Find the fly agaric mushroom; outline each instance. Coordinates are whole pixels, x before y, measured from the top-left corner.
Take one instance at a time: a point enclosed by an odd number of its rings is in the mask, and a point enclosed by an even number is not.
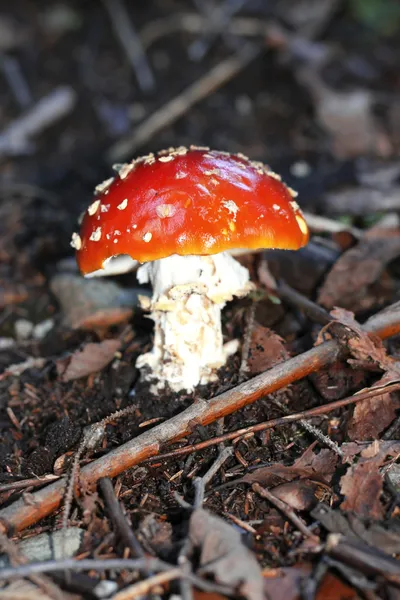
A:
[[[152,351],[139,357],[136,363],[146,380],[157,380],[153,390],[163,388],[167,383],[173,391],[185,390],[192,391],[196,385],[213,381],[218,368],[225,364],[228,356],[237,350],[238,341],[224,345],[221,328],[221,310],[227,301],[247,294],[252,288],[247,270],[229,255],[229,250],[266,248],[297,249],[308,242],[308,227],[294,198],[295,192],[283,184],[278,176],[261,163],[250,161],[246,156],[191,146],[189,150],[181,147],[142,157],[123,165],[116,165],[117,175],[96,188],[96,198],[85,213],[79,234],[73,234],[72,244],[76,251],[79,268],[85,276],[106,267],[109,261],[119,255],[127,255],[143,264],[137,271],[139,283],[152,283],[153,295],[141,304],[150,311],[155,324],[154,344]]]

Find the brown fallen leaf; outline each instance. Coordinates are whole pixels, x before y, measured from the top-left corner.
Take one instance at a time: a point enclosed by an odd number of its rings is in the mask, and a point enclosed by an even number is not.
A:
[[[206,592],[199,590],[195,587],[193,590],[193,600],[226,600],[226,596],[224,596],[216,592]]]
[[[356,369],[348,364],[345,360],[339,360],[328,367],[310,375],[309,378],[312,382],[314,386],[325,401],[329,402],[340,399],[351,394],[354,391],[365,385],[365,371],[360,369]]]
[[[303,583],[307,578],[311,576],[312,569],[310,564],[299,564],[292,567],[276,569],[266,569],[263,571],[264,581],[264,588],[265,598],[268,600],[282,599],[289,600],[300,600],[302,595],[301,591]]]
[[[346,462],[351,463],[355,457],[364,453],[369,449],[374,448],[375,443],[379,444],[380,451],[385,452],[387,456],[396,456],[400,451],[400,441],[396,440],[386,441],[381,440],[377,441],[377,439],[372,445],[370,441],[364,442],[361,441],[357,442],[351,442],[345,443],[341,445],[341,450],[343,454],[343,461]]]
[[[316,344],[322,343],[325,334],[329,331],[336,332],[338,341],[351,350],[352,358],[347,359],[347,362],[353,366],[366,368],[381,369],[386,372],[378,385],[383,386],[400,379],[400,363],[388,355],[381,339],[377,336],[365,330],[355,319],[353,313],[342,308],[336,308],[330,312],[332,316],[335,320],[330,323],[320,331]]]
[[[394,237],[364,238],[355,246],[342,254],[329,272],[319,291],[317,302],[329,310],[336,305],[357,312],[367,310],[381,305],[386,299],[391,298],[394,291],[394,280],[384,271],[389,262],[400,255],[400,236]]]
[[[383,475],[380,469],[384,463],[388,454],[392,454],[392,446],[375,440],[373,443],[363,448],[359,456],[357,463],[349,467],[345,475],[341,478],[340,483],[341,493],[346,497],[340,506],[343,511],[351,511],[361,518],[367,518],[377,520],[384,518],[384,509],[381,502],[381,496],[383,488]]]
[[[287,466],[276,463],[266,467],[262,467],[252,472],[247,474],[242,478],[236,481],[236,483],[259,483],[265,487],[271,487],[276,486],[282,482],[289,482],[295,479],[311,479],[325,484],[329,483],[335,471],[338,459],[337,455],[326,449],[321,450],[318,454],[313,453],[316,443],[313,443],[291,466]]]
[[[312,576],[312,568],[310,563],[300,563],[293,567],[289,567],[277,569],[267,569],[263,571],[264,581],[264,588],[266,600],[301,600],[304,596],[304,583]],[[315,600],[357,600],[360,598],[356,592],[333,573],[328,572],[318,587]]]
[[[283,339],[278,335],[268,328],[256,323],[252,331],[251,342],[247,364],[250,374],[260,373],[283,361],[288,359],[290,356],[284,345]]]
[[[380,395],[356,404],[352,416],[349,421],[347,427],[347,432],[349,440],[372,440],[377,438],[393,421],[400,406],[400,399],[398,393],[385,393]]]
[[[387,156],[391,151],[391,145],[388,137],[379,124],[375,117],[373,110],[374,99],[370,90],[362,89],[356,89],[349,91],[337,91],[327,86],[323,80],[318,70],[307,65],[298,71],[297,76],[303,85],[306,86],[314,101],[316,116],[321,126],[331,137],[334,154],[341,158],[352,158],[366,154],[375,154],[379,156]]]
[[[80,327],[78,328],[95,331],[100,335],[101,335],[112,326],[121,325],[119,324],[126,323],[132,317],[133,309],[125,308],[115,308],[113,309],[108,309],[100,310],[91,315],[77,324],[73,325],[74,328]]]
[[[63,382],[71,381],[88,375],[95,372],[100,371],[108,365],[113,359],[115,354],[119,349],[122,343],[118,340],[105,340],[99,343],[89,343],[66,359],[57,360],[57,370],[60,377]]]
[[[344,582],[337,576],[334,573],[328,572],[319,587],[315,600],[361,600],[361,596],[352,588],[348,584]]]
[[[295,510],[303,511],[310,510],[317,504],[328,490],[329,488],[309,479],[300,479],[300,480],[288,482],[277,486],[270,490],[273,495],[284,502],[289,506]]]
[[[375,464],[371,461],[367,461],[350,468],[340,481],[341,491],[345,498],[341,506],[344,511],[352,511],[361,517],[369,517],[376,520],[382,519],[384,514],[380,499],[383,488],[383,480]]]
[[[261,569],[255,557],[247,547],[243,545],[240,532],[224,521],[203,509],[195,509],[191,515],[189,525],[189,537],[195,549],[200,550],[200,572],[209,575],[213,575],[218,583],[237,587],[241,596],[243,596],[248,600],[264,600],[263,585],[263,579]]]

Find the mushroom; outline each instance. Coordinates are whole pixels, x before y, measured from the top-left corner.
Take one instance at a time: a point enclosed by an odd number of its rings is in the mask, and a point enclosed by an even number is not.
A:
[[[205,384],[215,379],[217,369],[225,364],[228,356],[237,350],[238,342],[234,341],[224,345],[221,327],[221,310],[230,299],[246,295],[253,288],[248,271],[228,253],[235,248],[253,250],[261,248],[297,249],[306,244],[309,236],[307,224],[294,198],[296,193],[282,183],[280,177],[261,163],[250,161],[246,156],[192,146],[188,149],[181,147],[145,156],[123,165],[116,165],[117,175],[96,188],[96,197],[83,217],[80,234],[74,234],[71,243],[76,250],[78,266],[86,276],[106,267],[115,256],[126,255],[142,263],[137,272],[139,282],[152,284],[152,297],[143,299],[142,307],[150,311],[155,324],[153,350],[137,358],[144,380],[153,381],[152,391],[160,390],[167,384],[174,391],[191,391],[199,384]]]

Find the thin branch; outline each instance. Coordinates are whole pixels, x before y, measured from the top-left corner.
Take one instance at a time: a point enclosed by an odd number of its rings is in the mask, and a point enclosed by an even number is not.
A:
[[[205,75],[189,86],[181,93],[154,112],[135,130],[134,135],[116,143],[108,152],[108,159],[112,162],[118,162],[125,159],[150,140],[163,129],[172,124],[186,113],[189,109],[212,93],[235,76],[260,54],[263,46],[244,45],[241,51],[222,61],[208,71]]]
[[[222,394],[209,400],[198,399],[184,411],[138,436],[82,468],[80,480],[87,487],[93,487],[101,477],[114,477],[149,458],[157,455],[165,444],[173,443],[188,435],[199,425],[205,426],[254,402],[258,399],[266,396],[335,362],[338,358],[346,355],[345,350],[337,341],[331,340],[284,362]],[[60,506],[65,488],[65,480],[61,479],[32,494],[32,502],[27,504],[21,499],[0,511],[0,521],[17,530],[21,530],[35,523],[42,518],[50,514]],[[400,302],[398,305],[377,314],[367,322],[365,329],[383,338],[400,333]],[[280,423],[290,422],[291,416],[283,417]]]
[[[8,483],[4,484],[0,484],[0,493],[11,491],[15,491],[23,489],[30,487],[36,487],[41,486],[53,481],[57,480],[61,477],[56,475],[48,474],[43,476],[15,481]]]
[[[305,537],[309,538],[318,542],[319,538],[313,534],[305,524],[295,513],[290,506],[277,497],[267,489],[263,487],[258,483],[253,483],[252,489],[262,497],[266,499],[285,515],[293,524]]]
[[[195,0],[196,6],[205,19],[207,26],[203,30],[200,36],[189,46],[188,53],[189,57],[195,61],[199,61],[203,59],[211,46],[220,35],[228,46],[236,49],[240,40],[231,37],[228,31],[230,23],[235,14],[242,9],[247,0],[228,0],[217,6],[213,6],[211,11],[207,9],[209,8],[204,2],[204,0]]]
[[[343,458],[343,454],[340,448],[337,443],[332,440],[329,436],[325,434],[318,428],[311,424],[305,419],[299,419],[299,425],[306,431],[314,437],[323,445],[327,447],[340,457]],[[274,398],[273,402],[277,405],[284,415],[288,415],[289,411],[287,407],[282,403],[275,398]]]
[[[108,478],[102,478],[99,482],[99,487],[103,497],[104,502],[115,531],[122,541],[125,547],[129,548],[133,557],[138,558],[143,558],[144,553],[137,539],[132,530],[122,509],[121,505],[116,496],[111,480]]]
[[[345,536],[338,534],[329,534],[326,546],[326,553],[337,560],[353,567],[368,575],[372,575],[385,578],[388,581],[398,587],[400,586],[400,565],[398,560],[386,553],[370,546],[360,541],[347,540]]]
[[[98,571],[111,570],[126,570],[124,569],[146,573],[150,571],[157,572],[162,572],[171,570],[175,566],[155,558],[149,557],[138,559],[125,559],[121,558],[113,559],[85,559],[81,560],[71,559],[52,560],[41,562],[35,562],[13,567],[7,567],[0,569],[0,580],[10,580],[30,577],[35,574],[46,573],[50,573],[60,571],[89,571],[94,570]]]
[[[168,459],[200,451],[212,446],[235,439],[250,437],[255,433],[296,422],[316,416],[320,416],[344,407],[350,404],[354,404],[387,393],[398,391],[400,390],[400,383],[396,382],[380,387],[373,387],[364,392],[360,392],[356,394],[334,402],[296,413],[279,417],[251,426],[237,430],[194,444],[178,448],[170,452],[163,453],[149,458],[144,462],[148,463],[157,462],[163,462]]]
[[[154,76],[140,39],[133,25],[132,21],[122,0],[103,0],[103,4],[109,15],[115,35],[125,53],[130,64],[135,73],[139,85],[143,92],[149,92],[155,90],[156,84]]]
[[[154,587],[159,586],[175,579],[182,578],[182,572],[180,568],[172,568],[171,570],[159,573],[144,580],[131,585],[117,593],[113,596],[113,600],[133,600],[138,597],[142,598],[148,596],[152,591]]]
[[[126,559],[122,558],[112,559],[84,559],[80,560],[72,559],[51,560],[42,562],[31,563],[14,567],[7,567],[0,569],[0,580],[13,580],[27,577],[31,577],[37,574],[71,571],[77,572],[84,571],[120,571],[124,570],[137,571],[147,574],[149,572],[170,572],[175,566],[153,557],[147,557],[140,559]],[[181,571],[181,577],[185,577],[201,590],[209,592],[214,592],[229,596],[233,594],[233,589],[228,586],[218,584],[195,575],[185,573]]]
[[[304,311],[311,320],[322,325],[325,325],[333,320],[330,314],[320,306],[287,284],[284,280],[279,280],[278,285],[277,292],[280,298],[297,308]]]

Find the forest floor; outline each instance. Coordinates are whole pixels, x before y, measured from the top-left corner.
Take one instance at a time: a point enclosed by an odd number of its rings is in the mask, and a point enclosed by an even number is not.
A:
[[[326,0],[257,2],[192,3],[160,0],[133,7],[127,2],[33,2],[17,0],[0,9],[0,261],[0,547],[0,598],[134,598],[148,595],[203,600],[224,596],[259,600],[400,598],[400,412],[400,125],[398,68],[400,16],[396,2]],[[110,176],[111,164],[163,148],[194,144],[241,153],[269,164],[296,191],[313,236],[308,246],[298,252],[266,251],[239,257],[249,269],[257,291],[228,305],[223,312],[223,337],[243,341],[239,351],[218,374],[218,380],[191,393],[153,395],[135,367],[136,358],[152,346],[152,324],[138,305],[138,295],[148,293],[133,272],[113,278],[83,279],[78,272],[70,240],[80,214],[90,203],[95,185]]]

